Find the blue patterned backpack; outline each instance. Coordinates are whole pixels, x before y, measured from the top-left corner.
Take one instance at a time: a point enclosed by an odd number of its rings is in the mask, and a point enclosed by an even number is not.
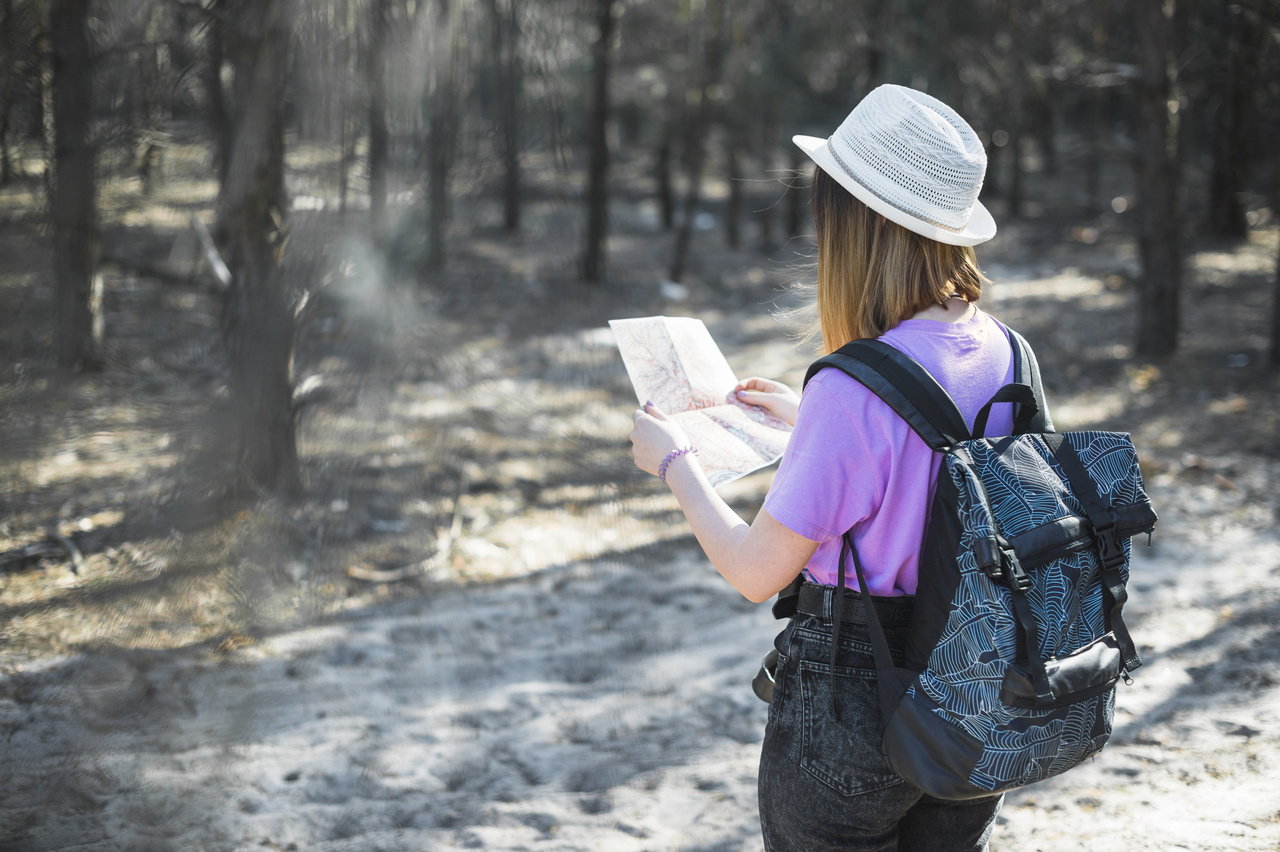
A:
[[[857,340],[812,364],[805,382],[822,368],[837,368],[855,378],[890,406],[936,452],[944,454],[919,563],[919,583],[902,666],[895,665],[873,606],[865,608],[876,664],[885,730],[882,748],[887,764],[900,776],[934,797],[957,800],[993,795],[1059,774],[1101,750],[1111,734],[1116,683],[1142,664],[1123,620],[1131,536],[1150,532],[1157,519],[1146,496],[1135,448],[1127,434],[1101,431],[1054,433],[1033,352],[1020,336],[1007,329],[1014,351],[1016,383],[1002,387],[978,413],[971,433],[951,398],[917,362],[895,348],[874,340]],[[1014,403],[1014,436],[983,438],[992,403]],[[845,534],[838,587],[844,587],[846,555],[851,554],[863,597],[869,596],[863,570],[850,534]],[[839,630],[842,595],[835,595],[833,621]]]

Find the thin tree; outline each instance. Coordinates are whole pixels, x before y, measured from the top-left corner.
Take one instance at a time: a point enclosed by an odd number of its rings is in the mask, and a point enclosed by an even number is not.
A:
[[[727,23],[724,0],[708,0],[706,8],[706,29],[704,45],[704,56],[697,108],[689,125],[685,149],[688,184],[668,277],[672,282],[679,282],[684,274],[696,216],[701,199],[701,181],[706,152],[705,140],[710,128],[712,113],[712,90],[719,82],[723,70],[725,30]]]
[[[520,0],[507,0],[505,8],[499,0],[487,0],[490,22],[490,32],[498,123],[498,135],[503,165],[503,188],[504,228],[510,232],[519,231],[521,214],[520,202],[519,110],[523,74],[520,58]]]
[[[226,0],[226,49],[236,69],[232,118],[233,131],[226,173],[218,195],[216,236],[232,278],[223,313],[224,337],[230,353],[232,430],[230,436],[238,486],[289,492],[299,486],[295,412],[292,403],[292,365],[295,335],[294,315],[280,270],[284,231],[284,94],[290,40],[286,0]]]
[[[95,158],[92,131],[93,101],[92,97],[93,69],[88,27],[91,0],[54,0],[51,7],[51,38],[53,77],[52,107],[55,133],[52,199],[53,271],[55,285],[57,358],[61,367],[96,368],[100,366],[102,333],[101,280],[95,273],[97,245]]]
[[[610,156],[607,135],[607,126],[609,115],[609,83],[611,46],[615,21],[614,14],[615,0],[597,0],[596,11],[597,36],[593,51],[593,109],[589,132],[589,156],[587,198],[587,230],[582,262],[582,277],[587,282],[598,283],[602,276],[604,261],[604,243],[608,225],[608,190],[607,186]]]
[[[1176,73],[1171,54],[1175,41],[1174,22],[1179,19],[1175,8],[1173,16],[1167,15],[1164,7],[1188,0],[1134,0],[1134,22],[1138,40],[1138,77],[1135,82],[1136,162],[1139,214],[1139,245],[1143,274],[1139,298],[1136,352],[1139,356],[1162,357],[1171,354],[1177,346],[1182,268],[1182,218],[1181,214],[1178,113],[1173,109]]]
[[[206,101],[204,113],[213,142],[215,163],[220,181],[224,180],[229,163],[233,129],[228,111],[227,98],[223,82],[223,72],[226,61],[224,45],[224,30],[229,26],[228,17],[229,7],[228,0],[212,0],[207,8],[208,15],[205,62],[202,71],[203,85]]]
[[[1216,16],[1220,34],[1219,47],[1210,54],[1218,66],[1214,75],[1213,97],[1216,102],[1211,125],[1213,164],[1210,172],[1208,218],[1209,231],[1216,235],[1240,239],[1247,235],[1245,191],[1248,187],[1249,167],[1253,158],[1253,120],[1255,109],[1255,95],[1259,88],[1256,77],[1266,38],[1266,30],[1253,3],[1212,3],[1206,7]]]
[[[449,214],[449,174],[453,159],[457,133],[457,86],[459,45],[453,29],[456,23],[449,0],[435,0],[431,36],[431,58],[428,69],[429,78],[424,91],[424,113],[426,117],[427,203],[427,242],[424,266],[427,271],[437,271],[444,268],[446,261],[446,230]]]
[[[389,132],[387,118],[386,77],[386,46],[389,24],[389,0],[371,0],[369,7],[369,39],[367,59],[367,78],[369,97],[368,123],[369,129],[368,174],[370,198],[370,218],[374,234],[379,238],[385,236],[387,196],[387,169],[389,146]]]

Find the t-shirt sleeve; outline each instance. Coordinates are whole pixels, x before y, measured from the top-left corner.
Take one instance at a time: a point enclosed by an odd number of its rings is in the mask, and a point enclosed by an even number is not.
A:
[[[763,507],[773,518],[797,534],[820,543],[839,536],[873,514],[884,492],[887,475],[868,448],[868,439],[874,439],[876,430],[868,421],[868,407],[880,402],[856,380],[830,368],[816,375],[804,390],[795,427]]]

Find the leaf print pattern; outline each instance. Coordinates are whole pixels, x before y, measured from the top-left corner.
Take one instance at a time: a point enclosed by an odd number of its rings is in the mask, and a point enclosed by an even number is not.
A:
[[[1114,690],[1057,709],[1026,709],[1007,705],[999,699],[1005,671],[1017,659],[1017,626],[1010,589],[979,571],[974,557],[974,541],[999,533],[1007,539],[1069,515],[1084,514],[1084,507],[1071,491],[1060,465],[1039,436],[1024,435],[1011,438],[971,440],[946,456],[944,472],[956,487],[962,530],[957,561],[960,575],[950,615],[927,666],[907,692],[907,697],[932,708],[933,712],[983,744],[981,755],[968,780],[979,789],[995,791],[1015,788],[1063,772],[1102,748],[1110,734],[1114,711]],[[1094,547],[1062,555],[1030,571],[1033,585],[1027,596],[1037,624],[1041,658],[1067,656],[1106,633],[1099,558]],[[1146,502],[1136,451],[1126,434],[1105,432],[1077,432],[1065,436],[1080,457],[1104,501],[1113,506]],[[1128,560],[1120,571],[1127,582]],[[1129,540],[1122,541],[1128,557]]]

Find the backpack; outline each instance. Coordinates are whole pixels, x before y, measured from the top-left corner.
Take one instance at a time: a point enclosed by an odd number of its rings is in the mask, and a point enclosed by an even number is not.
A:
[[[838,368],[867,387],[902,417],[933,451],[944,454],[919,561],[919,582],[902,665],[895,665],[874,607],[865,608],[878,677],[886,762],[898,775],[934,797],[959,801],[1008,791],[1064,772],[1102,749],[1111,734],[1116,683],[1142,664],[1122,617],[1132,535],[1151,532],[1157,518],[1146,495],[1135,448],[1127,434],[1101,431],[1054,433],[1033,352],[1020,335],[1006,328],[1014,353],[1016,382],[1000,389],[978,413],[971,433],[951,398],[923,367],[901,351],[876,340],[857,340],[812,364],[805,381],[824,368]],[[982,437],[992,404],[1014,402],[1014,436]],[[864,601],[870,594],[851,533],[844,534],[837,589],[845,586],[846,556],[851,555]],[[833,671],[844,594],[834,595]]]

